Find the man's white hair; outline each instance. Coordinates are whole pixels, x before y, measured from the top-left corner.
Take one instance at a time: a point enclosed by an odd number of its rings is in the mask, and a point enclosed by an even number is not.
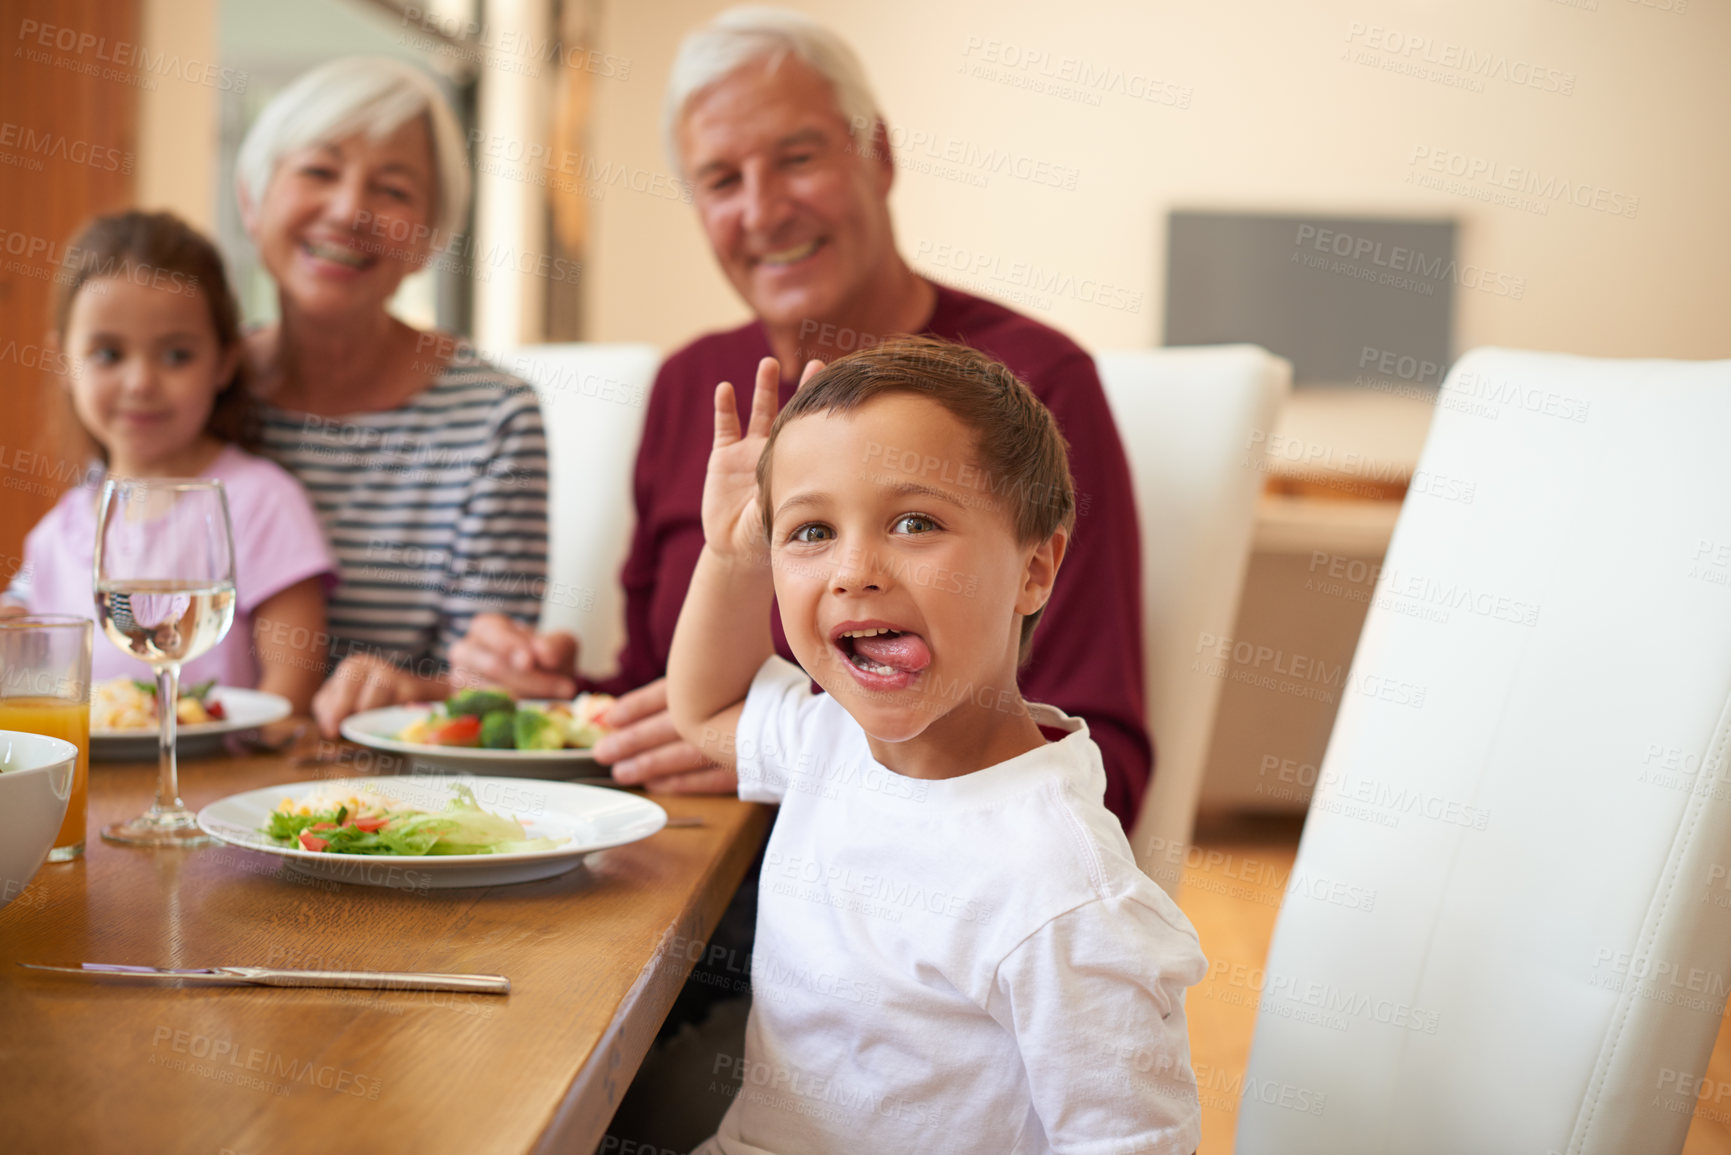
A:
[[[434,187],[431,191],[436,220],[428,222],[444,234],[460,232],[468,207],[472,179],[460,124],[431,76],[407,62],[387,57],[345,57],[322,65],[299,76],[270,101],[248,132],[237,156],[237,180],[254,206],[262,202],[282,155],[306,146],[337,141],[361,132],[374,141],[389,135],[411,119],[425,115],[430,127]]]
[[[834,91],[837,108],[856,141],[868,145],[880,114],[860,61],[849,45],[833,31],[803,14],[776,7],[749,5],[732,8],[685,36],[671,69],[663,110],[664,143],[675,171],[681,168],[677,130],[689,102],[702,91],[749,64],[764,61],[772,70],[789,56],[796,57],[822,76]]]

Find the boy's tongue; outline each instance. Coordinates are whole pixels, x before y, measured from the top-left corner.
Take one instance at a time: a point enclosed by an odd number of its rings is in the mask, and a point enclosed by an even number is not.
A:
[[[930,651],[923,639],[916,634],[905,633],[897,635],[880,635],[853,639],[854,650],[875,663],[910,672],[916,672],[926,667],[931,661]]]

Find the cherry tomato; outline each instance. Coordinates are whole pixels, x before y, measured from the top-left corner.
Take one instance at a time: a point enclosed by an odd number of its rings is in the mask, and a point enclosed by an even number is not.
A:
[[[480,717],[472,715],[464,715],[450,720],[434,728],[432,738],[437,745],[478,747],[482,722]]]
[[[354,825],[364,832],[375,832],[382,828],[390,820],[383,816],[360,818],[355,821]]]
[[[299,837],[302,847],[307,850],[316,852],[325,850],[329,844],[327,840],[316,836],[307,831],[302,831]]]

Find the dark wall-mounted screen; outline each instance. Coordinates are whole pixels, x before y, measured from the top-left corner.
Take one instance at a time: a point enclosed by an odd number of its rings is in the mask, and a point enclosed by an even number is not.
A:
[[[1481,272],[1457,265],[1454,221],[1174,211],[1169,220],[1164,339],[1167,346],[1252,342],[1292,361],[1295,383],[1350,383],[1362,375],[1379,375],[1377,363],[1422,366],[1422,384],[1437,385],[1451,357],[1454,286],[1494,288],[1473,283]]]

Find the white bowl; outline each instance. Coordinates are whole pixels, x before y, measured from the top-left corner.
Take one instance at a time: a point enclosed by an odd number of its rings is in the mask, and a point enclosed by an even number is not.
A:
[[[24,891],[44,861],[64,820],[72,788],[78,748],[63,739],[0,729],[0,909]]]

